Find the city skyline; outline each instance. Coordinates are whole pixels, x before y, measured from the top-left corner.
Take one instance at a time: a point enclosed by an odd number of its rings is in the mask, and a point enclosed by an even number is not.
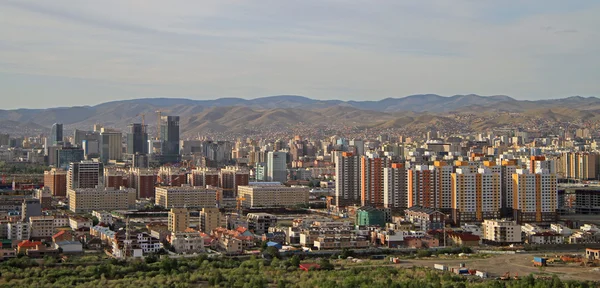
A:
[[[0,51],[0,83],[8,96],[3,108],[27,107],[31,108],[84,105],[123,99],[151,97],[169,97],[203,99],[226,97],[255,98],[268,95],[294,94],[319,99],[364,100],[424,93],[447,95],[461,94],[506,95],[520,99],[547,99],[577,95],[587,96],[600,94],[594,78],[598,71],[597,40],[594,36],[600,4],[593,1],[546,1],[479,3],[471,1],[435,2],[382,1],[374,5],[364,2],[305,1],[283,5],[269,1],[257,3],[204,1],[200,3],[182,2],[177,5],[167,5],[157,2],[105,2],[100,6],[72,1],[5,1],[0,4],[2,16]]]

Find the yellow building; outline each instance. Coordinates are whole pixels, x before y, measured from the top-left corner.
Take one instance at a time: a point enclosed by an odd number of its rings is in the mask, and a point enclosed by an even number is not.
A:
[[[218,208],[203,208],[200,212],[200,231],[210,234],[212,230],[218,227],[222,227],[222,219],[221,214]]]
[[[155,204],[166,208],[181,207],[194,208],[217,207],[219,199],[222,199],[221,191],[217,189],[199,187],[183,186],[181,187],[157,187],[155,194]]]
[[[189,216],[189,212],[187,208],[171,208],[168,214],[168,230],[172,232],[184,232],[189,226],[190,221]]]
[[[244,198],[241,203],[243,207],[247,207],[251,208],[256,207],[288,207],[303,204],[308,204],[309,200],[309,189],[302,187],[289,187],[282,185],[266,185],[262,186],[258,185],[252,185],[248,186],[238,186],[238,194],[240,198]]]
[[[94,210],[105,210],[109,211],[114,210],[125,210],[134,206],[136,198],[136,189],[121,187],[119,188],[92,188],[72,189],[68,189],[69,206],[71,211],[77,213],[90,212]]]

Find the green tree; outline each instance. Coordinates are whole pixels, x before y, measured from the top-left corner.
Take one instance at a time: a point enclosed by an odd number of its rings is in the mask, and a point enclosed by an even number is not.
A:
[[[300,264],[301,260],[300,259],[297,255],[295,255],[290,259],[290,263],[292,267],[298,268]]]

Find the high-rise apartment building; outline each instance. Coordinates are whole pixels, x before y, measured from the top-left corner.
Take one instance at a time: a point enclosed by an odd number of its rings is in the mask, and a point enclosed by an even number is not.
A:
[[[237,193],[238,186],[243,185],[249,185],[249,173],[248,169],[236,166],[227,166],[220,170],[220,187],[223,188],[224,197],[235,197]]]
[[[114,188],[118,188],[122,186],[128,187],[128,177],[126,173],[124,171],[113,168],[105,168],[104,171],[104,186],[107,187]]]
[[[448,165],[445,161],[435,161],[433,167],[435,186],[436,207],[429,207],[432,208],[438,209],[441,211],[448,214],[451,212],[452,206],[452,175],[454,168],[452,165]]]
[[[287,152],[279,152],[269,151],[267,157],[267,181],[274,182],[278,182],[285,183],[287,180]]]
[[[408,182],[408,207],[419,206],[430,208],[436,208],[437,206],[435,186],[435,174],[433,170],[429,169],[430,167],[426,165],[416,165],[408,170],[408,174],[407,178]]]
[[[155,170],[142,168],[135,168],[131,170],[130,180],[131,182],[131,187],[136,190],[137,199],[154,198],[155,194],[155,184],[157,181],[157,176]]]
[[[159,183],[163,185],[169,186],[173,186],[178,187],[186,183],[186,176],[185,171],[181,171],[181,168],[164,166],[159,169],[158,175]]]
[[[53,196],[58,197],[65,197],[67,190],[67,172],[63,170],[55,168],[53,168],[49,171],[44,171],[44,186],[50,189]]]
[[[518,223],[537,222],[555,222],[557,216],[556,211],[558,207],[558,196],[557,179],[556,174],[551,174],[548,170],[544,169],[538,170],[532,173],[525,169],[517,169],[515,174],[512,175],[513,183],[513,203],[512,205],[514,218]]]
[[[570,179],[579,179],[583,180],[596,179],[600,179],[600,154],[596,152],[562,152],[558,161],[557,174],[560,171],[562,177]]]
[[[135,155],[136,154],[148,154],[148,144],[147,146],[148,141],[147,126],[139,123],[134,123],[129,125],[129,131],[127,134],[127,154]]]
[[[191,186],[202,187],[211,186],[215,187],[219,187],[219,172],[218,170],[205,167],[199,167],[192,170],[192,173],[188,175],[188,182]]]
[[[161,152],[162,154],[162,163],[173,163],[179,161],[179,148],[180,136],[179,123],[180,119],[179,116],[161,116],[160,124],[160,133],[162,144]]]
[[[59,123],[54,123],[52,126],[49,144],[53,146],[57,145],[63,142],[63,124]]]
[[[508,217],[513,215],[512,209],[513,201],[513,179],[512,175],[520,168],[518,165],[518,160],[514,159],[509,159],[505,160],[502,160],[501,165],[502,191],[501,195],[502,217]]]
[[[114,210],[126,210],[134,207],[136,199],[136,190],[131,188],[126,188],[122,187],[118,188],[106,188],[101,187],[97,188],[76,188],[68,190],[69,207],[72,212],[79,213],[91,212],[95,210],[105,210],[109,211]]]
[[[384,207],[384,168],[389,167],[391,162],[389,158],[385,157],[379,157],[379,155],[374,153],[368,153],[368,155],[361,157],[361,206]]]
[[[404,209],[408,207],[407,175],[407,171],[403,163],[392,163],[390,167],[384,168],[384,173],[383,202],[383,207],[395,209]]]
[[[118,131],[112,130],[106,128],[102,128],[100,135],[100,157],[103,163],[107,163],[111,160],[122,160],[122,153],[123,149],[122,142],[122,133]]]
[[[67,177],[67,189],[88,188],[93,188],[100,187],[104,186],[103,180],[104,176],[103,175],[104,173],[103,164],[98,162],[86,161],[82,161],[80,162],[75,162],[71,163],[69,169]]]
[[[337,153],[335,164],[336,176],[335,205],[338,207],[343,207],[361,204],[361,185],[360,181],[361,173],[360,157],[348,152],[347,152]]]
[[[183,232],[189,228],[190,220],[189,212],[187,208],[171,208],[168,214],[168,230],[171,232]]]
[[[457,168],[455,173],[452,174],[452,218],[457,225],[463,222],[480,222],[486,219],[492,219],[500,217],[501,205],[501,175],[497,172],[493,172],[489,167],[479,169],[477,173],[473,173],[470,169],[461,168]]]

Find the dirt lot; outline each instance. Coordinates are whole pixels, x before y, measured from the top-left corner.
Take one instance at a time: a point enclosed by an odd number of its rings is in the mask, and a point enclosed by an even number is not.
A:
[[[373,260],[368,262],[374,266],[385,265],[403,267],[421,266],[433,268],[433,264],[443,264],[452,267],[458,267],[460,263],[465,263],[466,268],[479,270],[487,272],[490,278],[494,278],[502,275],[509,271],[511,276],[517,275],[521,276],[525,276],[533,273],[542,276],[549,276],[555,274],[564,280],[591,280],[596,281],[600,280],[600,268],[596,267],[584,267],[573,264],[551,264],[541,270],[537,267],[533,267],[532,261],[535,254],[515,254],[513,255],[493,255],[488,258],[471,259],[467,258],[457,259],[435,259],[435,258],[419,260],[411,259],[401,259],[401,264],[391,264],[386,260],[380,260],[376,265]]]

